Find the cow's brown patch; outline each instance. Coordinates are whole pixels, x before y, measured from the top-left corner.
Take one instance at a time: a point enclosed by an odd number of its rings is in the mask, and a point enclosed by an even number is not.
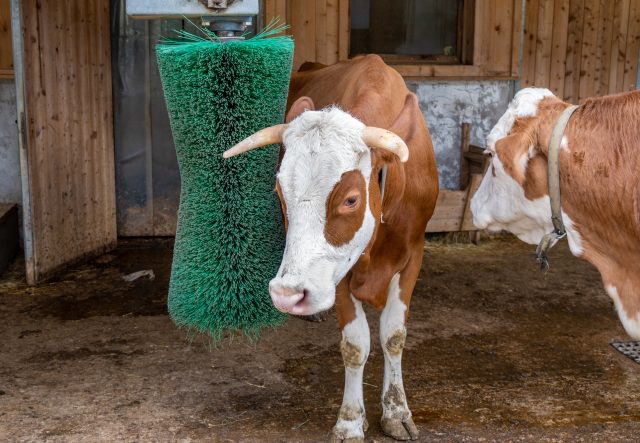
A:
[[[326,206],[326,221],[324,231],[325,238],[331,244],[335,246],[340,246],[350,241],[361,226],[363,221],[366,204],[366,193],[365,189],[366,183],[362,173],[358,170],[354,170],[343,173],[341,179],[335,186],[327,199]]]
[[[525,197],[530,200],[535,200],[544,197],[548,192],[547,160],[542,155],[538,154],[529,159],[525,173],[525,178],[523,186]]]
[[[286,203],[283,196],[281,188],[279,182],[280,181],[276,179],[276,181],[275,190],[278,196],[280,203],[283,222],[284,223],[285,233],[288,229],[288,221]]]

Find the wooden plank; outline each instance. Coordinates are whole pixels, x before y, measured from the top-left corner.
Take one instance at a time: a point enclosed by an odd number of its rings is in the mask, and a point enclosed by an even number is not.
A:
[[[487,31],[489,39],[489,53],[487,58],[488,64],[488,71],[491,73],[511,73],[511,63],[513,32],[513,25],[514,5],[512,0],[504,1],[499,2],[495,1],[490,9],[490,22],[484,25],[488,27]]]
[[[552,41],[554,16],[553,15],[554,10],[552,1],[541,1],[539,5],[538,14],[538,20],[535,71],[535,76],[534,85],[541,87],[548,87],[550,74]]]
[[[585,98],[593,96],[595,92],[594,77],[594,71],[598,68],[599,62],[596,58],[597,53],[596,48],[598,32],[598,19],[600,4],[599,0],[585,0],[584,5],[584,13],[583,34],[581,56],[579,96],[579,102]]]
[[[404,77],[426,78],[441,77],[453,77],[457,78],[466,77],[485,77],[489,76],[484,66],[470,65],[397,65],[390,64],[395,69]],[[508,74],[500,76],[503,78],[509,78]],[[495,77],[500,77],[496,75]]]
[[[326,0],[316,0],[315,13],[316,11],[315,18],[315,61],[321,63],[327,64],[327,4]]]
[[[326,0],[326,11],[327,15],[326,22],[326,64],[333,64],[339,61],[339,0]]]
[[[493,12],[496,6],[495,3],[496,0],[487,0],[483,1],[475,1],[476,10],[475,13],[474,36],[474,48],[473,65],[477,67],[484,67],[488,64],[490,49],[490,37],[489,28],[492,22]]]
[[[287,0],[264,0],[264,20],[265,24],[269,23],[273,20],[277,18],[280,24],[289,24],[287,20]],[[288,32],[290,33],[290,29]]]
[[[522,15],[522,0],[514,0],[513,9],[512,39],[511,50],[511,76],[520,76],[520,65],[522,45],[522,40],[523,36],[522,33],[524,25],[524,18]]]
[[[295,40],[293,69],[297,70],[304,62],[316,62],[316,32],[315,28],[316,0],[301,0],[288,3],[289,11],[288,13],[291,26],[291,31]]]
[[[275,0],[264,0],[264,23],[267,24],[275,17]]]
[[[570,4],[568,25],[567,52],[565,66],[564,100],[577,104],[579,95],[580,73],[582,43],[582,33],[584,17],[584,0],[571,0]]]
[[[610,73],[611,61],[611,54],[613,34],[613,23],[615,2],[607,0],[600,0],[600,8],[597,45],[596,52],[596,58],[599,62],[599,69],[596,70],[594,78],[594,91],[595,95],[606,95],[608,91],[608,85]]]
[[[13,76],[13,66],[12,43],[11,23],[10,4],[10,0],[0,0],[0,77],[8,78]]]
[[[338,60],[347,60],[349,57],[350,35],[350,25],[349,4],[349,0],[338,0],[339,11],[338,12]]]
[[[521,83],[522,87],[527,87],[534,86],[535,82],[535,71],[537,38],[538,8],[539,7],[538,0],[527,0],[526,3],[525,23],[523,53],[522,74]]]
[[[640,1],[636,0],[631,2],[629,16],[626,46],[627,49],[625,58],[623,83],[621,91],[628,91],[636,89],[638,64],[640,48]]]
[[[473,64],[474,46],[475,13],[476,9],[475,0],[466,0],[463,5],[462,32],[461,64]]]
[[[611,52],[608,91],[610,94],[618,92],[622,89],[624,81],[624,65],[626,57],[627,32],[628,30],[630,6],[630,0],[616,0],[613,24],[613,39]]]
[[[41,281],[66,264],[88,255],[101,252],[114,246],[116,241],[115,195],[113,152],[109,0],[50,2],[27,0],[22,2],[22,30],[24,37],[24,60],[25,108],[27,125],[26,146],[27,154],[26,179],[29,183],[31,206],[30,219],[25,221],[31,228],[33,255],[27,259],[27,281],[32,284]]]
[[[459,231],[461,225],[463,213],[465,206],[467,191],[440,190],[433,215],[426,228],[426,232],[452,232]]]
[[[555,0],[554,7],[553,32],[552,43],[549,88],[557,97],[563,97],[564,93],[565,66],[567,47],[569,11],[570,0]]]
[[[471,177],[468,189],[467,190],[467,194],[465,206],[462,217],[462,220],[460,228],[461,231],[469,231],[477,229],[473,223],[473,216],[470,207],[471,200],[479,187],[483,178],[483,174],[473,174]]]

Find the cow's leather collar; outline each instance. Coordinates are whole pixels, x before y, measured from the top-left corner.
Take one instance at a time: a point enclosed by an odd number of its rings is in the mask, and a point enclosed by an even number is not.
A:
[[[552,217],[552,222],[554,227],[553,231],[543,236],[536,250],[536,259],[540,264],[541,270],[546,271],[549,267],[547,255],[548,250],[555,245],[556,242],[566,236],[566,230],[562,220],[561,208],[559,158],[560,144],[567,125],[572,115],[578,107],[577,105],[571,105],[564,110],[556,122],[549,142],[547,159],[548,163],[548,187]]]

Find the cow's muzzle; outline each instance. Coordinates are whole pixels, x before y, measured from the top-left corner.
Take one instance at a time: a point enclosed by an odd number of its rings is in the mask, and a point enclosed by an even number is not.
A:
[[[280,285],[276,283],[270,283],[269,290],[272,301],[274,305],[279,311],[295,315],[307,315],[309,310],[308,301],[308,291],[305,289],[293,288]]]

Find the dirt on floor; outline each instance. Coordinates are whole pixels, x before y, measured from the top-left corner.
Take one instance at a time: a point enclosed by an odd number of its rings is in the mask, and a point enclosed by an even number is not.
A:
[[[214,348],[206,338],[189,339],[185,331],[177,329],[165,313],[172,244],[167,240],[127,240],[114,252],[67,271],[56,280],[33,288],[26,286],[19,261],[0,278],[0,441],[131,441],[308,442],[324,441],[337,416],[342,397],[343,373],[335,313],[320,324],[292,318],[281,328],[264,332],[257,344],[237,337]],[[478,245],[427,243],[423,272],[414,293],[403,365],[407,398],[423,441],[603,441],[638,441],[640,430],[640,366],[611,348],[610,341],[627,339],[594,267],[571,256],[564,243],[551,251],[551,269],[546,275],[538,271],[531,247],[512,239],[497,239]],[[369,308],[368,315],[372,330],[372,352],[365,371],[365,404],[370,425],[366,441],[387,442],[379,426],[383,357],[377,340],[378,314]],[[152,268],[156,279],[141,278],[129,283],[121,279],[124,274]]]

